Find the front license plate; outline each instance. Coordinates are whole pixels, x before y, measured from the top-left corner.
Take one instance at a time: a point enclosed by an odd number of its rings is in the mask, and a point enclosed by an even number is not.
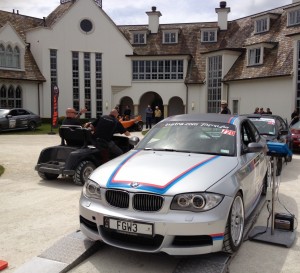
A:
[[[144,223],[127,220],[114,218],[105,217],[104,220],[104,226],[107,228],[112,229],[123,232],[134,234],[153,235],[153,224]]]

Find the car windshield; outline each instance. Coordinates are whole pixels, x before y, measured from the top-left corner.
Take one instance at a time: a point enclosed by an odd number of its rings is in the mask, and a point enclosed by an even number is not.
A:
[[[258,130],[261,135],[275,135],[276,131],[275,125],[275,121],[274,119],[266,118],[262,118],[258,119],[251,119],[251,120],[254,124]]]
[[[235,156],[236,138],[236,129],[234,125],[225,123],[205,122],[185,122],[166,122],[160,123],[151,129],[137,146],[136,149],[153,150],[176,152],[200,153],[207,154],[213,154],[231,156]]]
[[[0,117],[5,117],[9,112],[9,110],[5,109],[0,109]]]
[[[291,130],[292,129],[300,130],[300,121],[298,121],[298,122],[291,126]]]

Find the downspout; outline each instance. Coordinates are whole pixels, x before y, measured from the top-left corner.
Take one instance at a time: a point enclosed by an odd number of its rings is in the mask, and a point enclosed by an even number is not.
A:
[[[188,112],[188,104],[189,106],[188,101],[188,96],[189,98],[188,94],[189,88],[188,89],[188,85],[189,84],[185,83],[186,89],[186,101],[185,114],[189,113]]]
[[[229,106],[229,87],[230,85],[228,83],[224,82],[222,83],[227,87],[226,90],[226,99]]]
[[[40,83],[38,83],[38,113],[41,117],[41,113],[40,100]]]

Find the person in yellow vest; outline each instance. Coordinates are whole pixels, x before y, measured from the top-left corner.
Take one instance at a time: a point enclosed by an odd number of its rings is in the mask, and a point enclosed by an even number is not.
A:
[[[154,115],[155,119],[155,123],[157,123],[161,120],[162,114],[162,113],[158,106],[155,107]]]

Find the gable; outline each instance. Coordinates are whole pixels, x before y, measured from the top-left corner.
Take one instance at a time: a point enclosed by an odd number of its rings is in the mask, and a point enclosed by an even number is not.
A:
[[[18,45],[24,49],[26,45],[22,38],[19,35],[14,28],[8,21],[0,30],[1,37],[0,42],[7,43],[5,44],[9,43],[13,45]]]

